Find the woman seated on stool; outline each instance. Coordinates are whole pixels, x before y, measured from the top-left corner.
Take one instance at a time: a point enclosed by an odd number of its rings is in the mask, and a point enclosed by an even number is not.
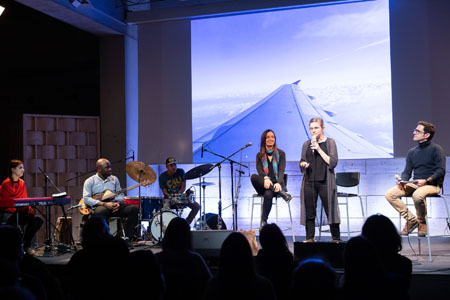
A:
[[[272,198],[279,195],[288,202],[291,200],[292,196],[282,190],[285,189],[284,176],[286,161],[285,152],[277,147],[276,142],[276,137],[272,129],[267,129],[262,133],[260,145],[260,150],[256,156],[256,168],[259,175],[253,174],[251,177],[252,184],[258,194],[264,197],[263,203],[260,228],[267,224],[267,220],[272,206]]]

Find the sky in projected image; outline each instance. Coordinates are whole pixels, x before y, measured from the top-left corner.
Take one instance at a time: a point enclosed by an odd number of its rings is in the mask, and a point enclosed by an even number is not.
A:
[[[390,157],[393,150],[392,127],[389,22],[388,0],[366,2],[321,6],[272,12],[206,19],[192,21],[192,105],[194,162],[203,162],[198,153],[202,143],[214,152],[227,156],[240,148],[230,148],[233,140],[243,138],[235,145],[244,145],[250,140],[256,145],[245,150],[246,161],[253,161],[259,144],[259,137],[265,128],[276,128],[278,146],[286,151],[288,160],[299,160],[302,144],[308,137],[308,133],[299,134],[298,138],[286,135],[286,140],[279,140],[284,136],[283,132],[298,128],[304,131],[305,127],[301,122],[285,123],[293,118],[286,118],[280,115],[278,120],[268,117],[278,109],[276,105],[263,109],[259,117],[251,116],[256,121],[253,127],[243,122],[254,108],[264,99],[283,85],[290,84],[299,80],[297,98],[304,94],[315,108],[330,112],[331,122],[326,124],[325,135],[336,123],[339,127],[335,132],[344,129],[362,138],[385,154],[361,154],[348,150],[340,150],[347,140],[342,140],[338,149],[340,158]],[[292,102],[279,94],[277,100],[281,109]],[[239,135],[231,134],[229,129],[244,126]],[[297,111],[288,111],[289,115],[301,114]]]

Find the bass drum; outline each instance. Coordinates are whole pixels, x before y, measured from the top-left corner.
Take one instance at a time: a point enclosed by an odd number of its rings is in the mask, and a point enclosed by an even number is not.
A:
[[[167,227],[172,219],[173,219],[179,216],[178,215],[171,211],[167,210],[161,210],[153,216],[150,227],[151,233],[154,239],[157,240],[164,238],[165,230],[166,232]],[[161,223],[162,221],[162,225],[161,227]],[[161,229],[162,227],[162,231],[161,233]]]

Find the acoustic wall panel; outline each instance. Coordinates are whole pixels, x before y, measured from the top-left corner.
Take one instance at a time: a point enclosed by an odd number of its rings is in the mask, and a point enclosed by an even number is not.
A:
[[[76,205],[82,197],[82,188],[85,179],[95,173],[95,162],[100,155],[100,128],[99,117],[23,114],[23,159],[25,166],[25,180],[29,197],[35,197],[50,196],[59,191],[46,178],[40,170],[42,170],[59,189],[68,193],[72,198],[72,205]],[[68,217],[72,217],[73,224],[72,228],[74,239],[78,240],[79,225],[82,217],[76,208],[67,212]],[[58,217],[63,217],[62,208],[54,206],[50,208],[50,214],[51,224],[55,225]],[[45,230],[43,226],[37,237],[37,242],[42,244],[45,240]],[[38,214],[46,214],[46,207],[37,207]],[[51,226],[51,237],[56,236],[54,232],[55,227]]]

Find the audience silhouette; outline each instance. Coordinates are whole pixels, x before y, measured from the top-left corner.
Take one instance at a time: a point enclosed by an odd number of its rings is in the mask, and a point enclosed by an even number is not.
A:
[[[410,259],[398,253],[402,250],[402,240],[395,226],[390,219],[385,216],[380,214],[376,214],[369,217],[364,224],[362,228],[362,235],[372,242],[380,258],[384,268],[387,271],[395,274],[401,277],[404,281],[404,287],[407,291],[410,285],[412,272],[412,263]]]
[[[133,279],[133,283],[131,291],[132,293],[129,298],[134,299],[150,299],[159,300],[163,299],[166,288],[164,278],[161,273],[161,268],[153,252],[149,250],[138,250],[130,253],[131,263],[131,274],[129,274]]]
[[[400,278],[394,274],[388,273],[385,269],[374,245],[364,236],[360,235],[352,238],[346,243],[344,254],[344,274],[341,280],[345,299],[380,299],[384,298],[397,299],[408,299],[407,292],[405,295],[404,287]]]
[[[295,265],[293,255],[290,251],[285,237],[279,227],[275,224],[268,224],[261,228],[259,239],[261,247],[255,259],[256,267],[257,272],[271,281],[278,300],[289,299],[289,291],[291,278],[291,274]]]
[[[64,277],[56,278],[42,261],[24,252],[22,235],[19,229],[10,225],[0,225],[0,299],[51,299],[132,299],[145,298],[162,300],[183,299],[188,300],[192,299],[221,300],[256,299],[260,300],[315,299],[408,299],[412,273],[412,261],[400,254],[402,241],[395,226],[389,218],[380,214],[369,216],[363,225],[361,235],[353,237],[345,244],[344,257],[344,272],[339,281],[336,271],[330,264],[322,259],[310,257],[296,264],[294,257],[280,228],[275,224],[268,224],[261,229],[259,239],[261,248],[254,258],[248,240],[241,232],[232,232],[225,240],[221,248],[217,273],[213,277],[209,268],[202,256],[193,250],[191,229],[185,219],[179,217],[172,219],[165,232],[161,252],[155,254],[150,250],[137,250],[131,253],[124,239],[112,236],[105,218],[100,215],[92,215],[84,225],[81,237],[82,249],[74,253],[66,267]],[[62,290],[61,283],[68,288]]]
[[[198,299],[203,296],[207,283],[212,276],[208,266],[201,255],[192,250],[192,235],[189,224],[185,219],[178,217],[171,220],[165,232],[164,239],[162,245],[162,251],[155,255],[161,266],[162,272],[166,281],[167,289],[165,299]]]
[[[226,300],[233,299],[248,299],[269,300],[276,299],[275,292],[269,280],[258,274],[257,274],[253,257],[249,243],[243,234],[239,232],[232,232],[224,241],[220,253],[219,264],[217,273],[208,285],[205,298],[213,300],[220,299]]]
[[[334,268],[327,262],[319,258],[309,258],[311,259],[306,259],[300,262],[293,272],[292,279],[292,287],[291,291],[292,299],[322,299],[326,300],[339,299],[340,297],[339,290],[337,284],[337,277]]]
[[[71,299],[79,299],[112,298],[117,299],[121,297],[125,298],[130,296],[130,292],[129,287],[133,285],[133,281],[130,275],[130,255],[127,244],[124,240],[111,236],[105,219],[100,215],[92,215],[86,222],[82,231],[82,242],[83,248],[72,256],[68,264],[68,272],[70,287],[69,295]]]
[[[21,296],[25,297],[30,293],[36,300],[48,300],[45,288],[41,280],[37,277],[23,272],[20,268],[20,264],[24,257],[23,237],[18,228],[10,225],[0,225],[0,239],[1,243],[0,252],[0,259],[1,289],[1,299],[7,299],[6,295],[14,295],[18,293]]]

